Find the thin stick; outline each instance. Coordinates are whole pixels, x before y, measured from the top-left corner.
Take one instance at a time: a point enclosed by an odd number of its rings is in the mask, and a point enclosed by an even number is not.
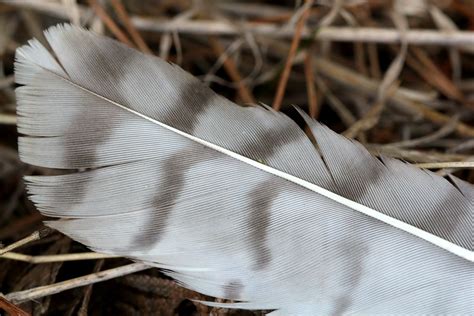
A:
[[[239,95],[243,102],[250,104],[255,104],[256,102],[253,96],[248,88],[244,83],[240,74],[237,66],[234,61],[230,56],[226,56],[226,57],[223,63],[224,68],[232,80],[237,86]],[[209,40],[212,48],[218,57],[225,53],[225,51],[218,39],[214,37],[210,37]]]
[[[395,147],[387,147],[383,145],[367,144],[366,146],[373,155],[380,156],[386,156],[406,160],[412,162],[417,163],[421,161],[438,163],[439,162],[462,161],[466,161],[471,157],[467,155],[435,152],[429,151],[411,150],[403,149]]]
[[[122,32],[122,31],[104,9],[100,4],[98,4],[96,0],[88,0],[88,2],[93,9],[96,14],[104,23],[107,27],[114,35],[118,40],[122,42],[131,47],[134,47],[133,43],[130,40],[125,33]]]
[[[411,68],[412,68],[429,84],[440,91],[440,92],[449,97],[460,102],[464,102],[464,97],[462,93],[454,83],[441,71],[438,68],[428,55],[425,52],[418,48],[412,48],[412,52],[416,58],[411,57],[407,59]]]
[[[383,77],[379,87],[377,89],[376,101],[366,114],[346,131],[342,134],[347,137],[352,138],[359,134],[361,139],[366,137],[362,132],[367,131],[375,126],[379,121],[383,110],[384,110],[387,98],[393,95],[397,90],[399,85],[396,81],[400,74],[403,68],[408,48],[408,46],[405,40],[405,33],[408,28],[406,19],[397,14],[393,14],[392,17],[394,23],[403,34],[401,47],[396,57],[392,62]]]
[[[333,81],[355,90],[364,95],[371,96],[376,96],[381,82],[377,80],[370,79],[350,69],[324,58],[313,58],[313,63],[316,73],[331,79]],[[435,111],[417,100],[424,100],[425,97],[420,98],[420,95],[414,91],[404,88],[398,88],[392,97],[388,97],[389,105],[395,107],[401,111],[411,115],[420,114],[426,119],[440,125],[444,125],[451,121],[451,117],[442,113]],[[462,136],[474,137],[474,127],[464,123],[458,122],[455,127],[455,131]],[[273,49],[279,51],[283,51],[287,45],[278,41],[266,39],[271,44]],[[295,57],[295,63],[300,63],[304,61],[304,58]],[[316,76],[316,81],[319,85],[320,80]],[[328,93],[322,93],[325,95]]]
[[[92,292],[93,284],[88,284],[90,285],[87,285],[84,291],[84,297],[81,306],[78,311],[77,315],[80,316],[87,316],[88,314],[87,309],[88,311],[88,307]],[[99,272],[102,268],[104,261],[105,260],[101,259],[96,262],[93,272],[95,273]]]
[[[32,315],[17,306],[13,304],[7,300],[1,295],[0,296],[0,311],[4,310],[7,314],[7,315],[16,316],[29,316]]]
[[[318,100],[315,85],[315,80],[313,66],[313,58],[312,54],[313,50],[311,48],[306,51],[306,55],[304,63],[304,68],[306,83],[307,94],[309,109],[309,114],[311,118],[317,118],[320,110],[318,106]]]
[[[379,56],[378,52],[377,45],[373,43],[369,43],[367,46],[369,58],[370,66],[370,76],[376,79],[380,79],[382,76],[379,63]]]
[[[313,59],[313,63],[318,73],[328,77],[337,82],[349,87],[357,88],[357,91],[361,92],[366,95],[375,95],[380,84],[379,81],[370,79],[354,72],[347,68],[322,58]],[[393,105],[405,112],[417,113],[421,114],[424,118],[441,125],[445,125],[453,119],[449,116],[436,111],[432,109],[420,102],[415,101],[411,99],[406,89],[399,88],[388,100],[393,102]],[[463,136],[474,137],[474,127],[458,121],[455,128],[456,132]]]
[[[353,138],[357,135],[370,129],[375,126],[378,122],[381,114],[385,106],[385,99],[379,99],[373,104],[369,110],[362,118],[357,121],[341,134],[348,138]],[[392,86],[391,91],[387,95],[387,97],[391,97],[398,87],[398,83],[397,85]]]
[[[7,259],[26,262],[34,264],[47,263],[57,262],[72,261],[89,260],[93,260],[111,258],[116,258],[120,256],[111,255],[92,252],[84,253],[75,253],[55,255],[44,255],[34,256],[12,252],[10,252],[0,255],[0,259]]]
[[[474,168],[474,161],[458,161],[456,162],[443,162],[423,163],[416,164],[414,165],[420,168],[431,169],[454,168]]]
[[[135,263],[98,272],[49,285],[37,287],[32,289],[21,291],[11,293],[5,296],[9,300],[14,303],[20,303],[25,301],[34,300],[43,297],[55,294],[71,289],[108,280],[151,268],[152,267],[142,263]]]
[[[304,39],[327,40],[331,41],[376,43],[395,44],[401,42],[401,34],[399,30],[393,29],[370,27],[359,27],[357,28],[349,27],[326,26],[328,27],[321,27],[316,34],[312,34],[309,30],[303,30],[301,37]],[[132,21],[138,29],[160,32],[168,32],[172,28],[181,33],[213,35],[231,35],[236,36],[241,34],[241,28],[226,22],[218,21],[184,21],[171,27],[167,24],[167,20],[146,19],[141,17],[132,17]],[[413,29],[406,32],[406,40],[409,45],[428,45],[457,46],[459,47],[474,43],[474,32],[466,31],[460,31],[447,33],[442,31],[432,30]],[[294,35],[292,28],[281,30],[277,25],[269,24],[245,24],[244,22],[243,27],[247,30],[255,34],[264,35],[276,38],[290,38]]]
[[[49,228],[45,227],[20,240],[4,248],[0,249],[0,255],[2,255],[8,252],[23,246],[33,241],[39,240],[50,234],[53,231]]]
[[[450,122],[442,127],[434,133],[419,138],[413,139],[397,142],[390,143],[383,146],[390,147],[395,147],[402,148],[413,147],[423,145],[439,139],[453,132],[455,128],[456,124],[459,120],[459,116],[454,116]]]
[[[17,121],[17,119],[16,115],[12,114],[8,114],[0,113],[0,124],[9,125],[16,125]]]
[[[442,125],[449,123],[451,121],[452,117],[446,115],[436,111],[419,102],[414,102],[407,100],[408,102],[407,104],[421,113],[423,117],[435,123]],[[455,127],[456,132],[464,136],[470,137],[474,137],[474,127],[464,123],[458,122]],[[396,100],[399,101],[401,100]]]
[[[113,7],[118,16],[121,20],[127,31],[138,48],[144,53],[152,55],[153,53],[145,42],[142,37],[133,24],[125,8],[120,0],[110,0]]]
[[[167,32],[176,31],[180,33],[214,35],[224,35],[241,36],[242,28],[256,34],[277,38],[292,38],[294,34],[292,28],[282,30],[277,24],[263,24],[245,23],[237,25],[222,21],[189,21],[182,21],[172,24],[168,19],[152,19],[132,15],[131,20],[137,29],[158,32]],[[301,37],[307,39],[353,42],[384,43],[388,44],[401,43],[401,34],[399,30],[393,29],[370,27],[347,27],[329,26],[320,28],[316,34],[308,30],[303,30]],[[474,41],[474,31],[462,31],[448,32],[437,30],[413,29],[406,31],[406,42],[411,45],[428,45],[455,46],[472,45]],[[0,0],[0,2],[13,6],[35,10],[60,18],[69,19],[68,13],[62,4],[47,1],[29,0],[16,1],[12,0]],[[82,16],[90,11],[84,6],[78,6]]]
[[[296,54],[304,27],[309,16],[310,12],[309,8],[311,7],[314,1],[312,0],[307,0],[305,4],[306,8],[297,24],[291,44],[283,72],[280,78],[277,89],[276,94],[272,107],[276,110],[280,110],[290,73],[293,63],[294,58]]]

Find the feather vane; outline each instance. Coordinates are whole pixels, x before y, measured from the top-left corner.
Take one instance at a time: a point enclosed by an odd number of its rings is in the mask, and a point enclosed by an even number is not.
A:
[[[472,185],[454,177],[449,180],[393,159],[372,157],[360,144],[340,136],[302,114],[316,139],[316,148],[296,123],[283,114],[259,106],[243,108],[218,95],[178,67],[155,57],[144,55],[119,43],[73,26],[64,25],[51,28],[45,33],[51,52],[34,39],[17,51],[16,71],[18,106],[19,147],[22,160],[33,165],[66,170],[64,175],[26,177],[31,198],[43,214],[63,219],[46,223],[98,252],[125,256],[167,269],[166,273],[185,286],[205,294],[240,301],[232,304],[213,304],[248,309],[272,309],[274,315],[379,314],[474,314],[470,298],[474,292],[473,240],[474,190]]]

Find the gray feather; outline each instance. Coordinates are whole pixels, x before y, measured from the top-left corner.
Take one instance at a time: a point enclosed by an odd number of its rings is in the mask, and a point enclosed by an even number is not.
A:
[[[358,143],[348,140],[306,117],[317,142],[317,149],[297,125],[284,115],[262,107],[241,108],[213,92],[180,68],[157,58],[144,55],[114,41],[66,24],[49,29],[45,35],[52,49],[51,54],[35,40],[18,50],[16,66],[18,109],[19,148],[22,160],[30,164],[68,170],[66,175],[26,177],[31,198],[43,214],[61,219],[47,224],[97,251],[125,256],[168,269],[167,273],[185,286],[205,294],[240,301],[227,306],[250,309],[275,309],[274,315],[385,314],[474,314],[471,298],[474,291],[472,262],[407,231],[357,211],[336,199],[319,193],[203,144],[212,144],[323,188],[438,237],[473,253],[473,187],[453,176],[452,184],[445,179],[396,160],[374,158]],[[69,169],[84,169],[78,173]]]

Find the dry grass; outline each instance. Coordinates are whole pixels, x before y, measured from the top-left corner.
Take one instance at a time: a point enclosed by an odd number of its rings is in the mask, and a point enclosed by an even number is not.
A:
[[[0,0],[0,242],[9,247],[0,249],[0,308],[13,315],[158,314],[162,315],[221,314],[259,314],[206,308],[186,299],[211,299],[181,288],[154,269],[143,271],[146,267],[125,260],[91,253],[82,246],[57,233],[45,234],[41,224],[42,218],[27,199],[22,180],[23,174],[48,174],[46,170],[25,165],[18,160],[13,72],[14,50],[32,36],[43,40],[42,30],[53,24],[64,21],[84,26],[115,38],[146,53],[164,57],[203,79],[215,90],[242,105],[259,102],[269,104],[291,116],[295,116],[291,105],[296,104],[333,129],[362,142],[374,153],[400,158],[434,170],[443,175],[453,174],[474,183],[474,17],[472,0],[366,1],[281,1],[279,6],[270,1],[244,1],[135,0],[16,0]]]

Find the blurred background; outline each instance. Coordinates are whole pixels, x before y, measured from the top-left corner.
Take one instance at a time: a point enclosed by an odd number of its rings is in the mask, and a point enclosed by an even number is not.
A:
[[[22,180],[23,174],[49,174],[47,170],[23,164],[18,158],[15,105],[14,60],[15,50],[33,36],[46,44],[42,30],[58,23],[72,23],[112,37],[147,54],[156,55],[179,65],[199,78],[217,92],[243,106],[262,103],[284,112],[302,124],[292,105],[297,105],[334,130],[359,141],[374,154],[399,158],[444,175],[453,174],[474,183],[474,0],[348,0],[280,1],[142,0],[0,0],[0,245],[9,245],[42,228],[42,217],[28,200]],[[43,295],[17,304],[20,310],[0,298],[0,309],[16,315],[233,315],[260,315],[256,313],[210,308],[194,303],[190,299],[213,299],[181,288],[154,269],[100,283],[76,288],[53,295]],[[88,252],[84,247],[57,233],[51,232],[46,236],[31,242],[12,253],[0,255],[0,291],[4,295],[55,283],[125,264],[128,260],[122,258],[72,261],[51,260],[54,255]]]

